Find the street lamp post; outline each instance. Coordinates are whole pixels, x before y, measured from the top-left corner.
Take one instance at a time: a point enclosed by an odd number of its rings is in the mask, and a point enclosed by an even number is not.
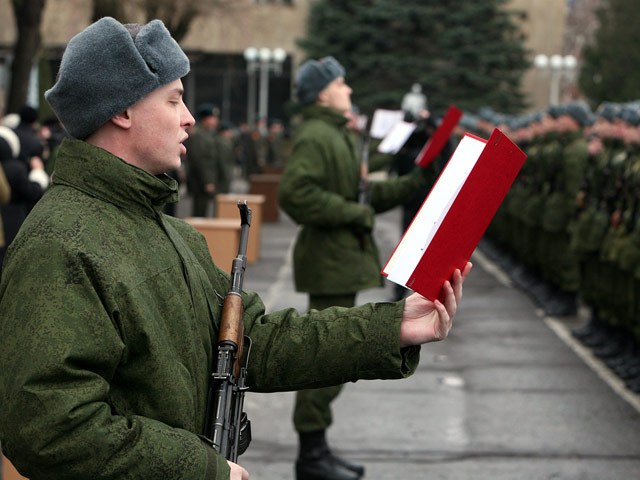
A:
[[[556,54],[549,56],[542,54],[537,54],[534,59],[534,66],[539,70],[550,73],[550,79],[549,102],[552,105],[557,105],[560,100],[560,85],[563,78],[571,79],[577,67],[577,59],[572,55],[563,55]]]
[[[266,119],[268,115],[269,83],[269,72],[273,70],[275,74],[279,75],[282,71],[282,67],[287,55],[285,50],[281,48],[274,49],[249,47],[245,50],[244,55],[247,65],[247,70],[249,74],[248,113],[247,117],[249,125],[254,126],[256,121],[255,114],[256,101],[255,80],[255,76],[256,70],[259,70],[259,94],[258,117]]]
[[[247,63],[248,83],[247,115],[247,122],[252,129],[255,125],[256,99],[256,69],[258,65],[257,61],[258,55],[258,50],[254,47],[250,47],[244,50],[244,57]]]

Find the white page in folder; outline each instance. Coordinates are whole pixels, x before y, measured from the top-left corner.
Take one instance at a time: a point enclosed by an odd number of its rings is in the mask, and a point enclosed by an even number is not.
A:
[[[371,122],[370,132],[369,133],[371,138],[380,139],[384,138],[394,126],[404,118],[404,113],[402,110],[398,110],[376,109]]]
[[[465,134],[418,212],[385,267],[384,272],[389,280],[399,284],[406,285],[425,251],[434,237],[470,173],[475,165],[487,142],[476,137]]]
[[[381,142],[378,147],[378,152],[383,153],[396,154],[403,146],[414,131],[417,125],[411,122],[400,121],[394,125]]]

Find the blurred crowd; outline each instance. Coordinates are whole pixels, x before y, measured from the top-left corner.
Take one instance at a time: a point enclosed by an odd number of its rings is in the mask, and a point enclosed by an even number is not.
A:
[[[0,127],[0,174],[5,178],[8,192],[0,211],[2,219],[0,241],[0,269],[4,259],[6,248],[14,239],[22,223],[33,206],[40,198],[48,186],[55,159],[56,151],[64,135],[63,130],[55,119],[39,122],[37,110],[25,104],[18,113],[3,116]]]
[[[213,103],[203,103],[197,107],[198,122],[189,134],[200,141],[201,148],[190,148],[191,155],[183,157],[183,167],[169,174],[183,186],[182,192],[192,198],[192,216],[214,216],[215,196],[219,193],[228,193],[234,189],[246,190],[246,184],[252,175],[281,171],[288,155],[288,133],[281,119],[259,119],[253,127],[244,122],[236,125],[220,119],[220,111]],[[54,167],[57,150],[66,134],[56,117],[41,120],[36,109],[26,104],[16,113],[7,114],[0,119],[0,200],[2,220],[0,231],[0,270],[7,246],[11,243],[26,216],[48,187]],[[176,204],[167,205],[167,214],[176,215]]]

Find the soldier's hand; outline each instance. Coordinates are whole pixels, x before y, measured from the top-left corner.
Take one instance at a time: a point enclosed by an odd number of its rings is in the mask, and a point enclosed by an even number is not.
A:
[[[447,281],[443,286],[445,294],[444,304],[438,300],[431,301],[417,293],[410,295],[406,300],[400,328],[400,347],[415,345],[419,345],[430,342],[442,340],[447,337],[452,325],[452,321],[455,315],[462,296],[462,286],[473,265],[468,261],[463,271],[455,270],[451,282]]]
[[[230,461],[227,461],[231,469],[230,474],[230,480],[249,480],[249,475],[248,471],[239,465]]]

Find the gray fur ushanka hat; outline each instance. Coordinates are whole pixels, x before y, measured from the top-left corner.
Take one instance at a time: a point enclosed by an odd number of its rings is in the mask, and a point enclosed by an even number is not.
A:
[[[188,58],[160,20],[154,20],[144,25],[124,25],[110,17],[104,17],[73,37],[65,50],[55,85],[45,93],[45,98],[66,130],[72,137],[84,139],[113,117],[135,103],[154,90],[186,75],[190,69]]]
[[[301,104],[309,104],[314,102],[322,90],[331,82],[337,78],[345,76],[345,69],[333,56],[328,56],[318,60],[309,60],[302,64],[299,69],[296,76],[296,92],[298,100]]]

